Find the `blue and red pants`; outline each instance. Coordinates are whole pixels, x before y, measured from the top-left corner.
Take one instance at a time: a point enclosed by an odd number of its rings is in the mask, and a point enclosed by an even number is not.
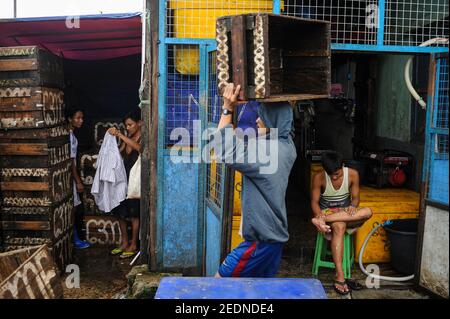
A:
[[[244,241],[229,254],[219,268],[218,272],[221,277],[274,277],[278,271],[281,260],[283,245],[283,243],[261,243]]]

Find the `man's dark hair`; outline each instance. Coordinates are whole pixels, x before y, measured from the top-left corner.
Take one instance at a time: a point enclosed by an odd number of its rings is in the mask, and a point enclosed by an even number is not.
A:
[[[136,109],[132,111],[128,113],[127,113],[123,119],[123,123],[125,123],[126,120],[129,119],[133,120],[135,122],[139,122],[141,119],[141,109]]]
[[[342,168],[343,164],[343,158],[341,154],[337,152],[333,151],[329,151],[331,152],[326,152],[322,154],[321,161],[322,161],[322,165],[327,174],[330,175]]]
[[[72,107],[66,109],[65,114],[66,121],[67,120],[72,119],[74,115],[78,112],[82,112],[84,115],[84,110],[81,108],[76,106],[72,106]]]

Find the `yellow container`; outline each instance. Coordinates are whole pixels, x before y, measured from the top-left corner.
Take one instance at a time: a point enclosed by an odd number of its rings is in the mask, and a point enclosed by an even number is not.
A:
[[[244,239],[239,235],[239,231],[240,227],[241,216],[233,216],[232,231],[231,250],[232,250],[237,247],[240,243],[244,241]]]
[[[242,182],[242,176],[240,172],[236,171],[235,170],[234,185],[234,189],[233,208],[233,215],[241,215],[241,202]]]
[[[251,13],[257,12],[260,13],[269,13],[273,11],[273,0],[213,0],[192,0],[188,1],[184,0],[172,0],[168,2],[168,8],[172,10],[173,24],[173,36],[177,38],[203,38],[214,39],[216,36],[216,19],[223,16]],[[184,46],[174,46],[178,48],[175,58],[175,63],[176,69],[179,73],[187,75],[194,75],[199,73],[199,53],[198,49],[185,49]],[[282,10],[285,8],[283,0],[280,5]]]
[[[411,190],[399,189],[379,189],[362,186],[360,193],[360,207],[370,207],[373,212],[373,216],[355,233],[355,254],[358,261],[359,253],[365,238],[370,231],[376,226],[385,221],[391,219],[417,218],[419,211],[420,194]],[[372,236],[367,245],[363,257],[363,263],[381,263],[390,261],[389,248],[387,244],[387,235],[383,228],[379,228],[377,232]]]
[[[176,71],[184,75],[195,75],[199,74],[200,69],[199,58],[199,53],[198,46],[194,45],[175,45],[174,48],[174,56]]]

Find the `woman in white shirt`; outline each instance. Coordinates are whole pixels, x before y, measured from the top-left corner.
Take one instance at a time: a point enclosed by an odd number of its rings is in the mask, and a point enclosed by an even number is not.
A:
[[[67,110],[66,117],[69,126],[70,134],[70,155],[72,162],[73,190],[73,199],[75,210],[74,239],[74,246],[78,249],[82,249],[90,247],[89,242],[80,239],[82,236],[82,227],[84,212],[84,208],[80,199],[84,191],[84,187],[77,168],[77,157],[78,141],[73,132],[75,129],[79,129],[82,125],[84,120],[84,112],[79,108],[74,108]]]

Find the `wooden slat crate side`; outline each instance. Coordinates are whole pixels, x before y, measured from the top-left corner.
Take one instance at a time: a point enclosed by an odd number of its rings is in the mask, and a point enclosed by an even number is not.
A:
[[[0,253],[0,282],[2,282],[8,277],[24,262],[35,252],[40,248],[38,247],[31,247],[14,251],[5,253]]]
[[[53,242],[57,240],[70,229],[74,226],[74,210],[72,197],[69,197],[67,201],[50,208],[38,207],[34,207],[30,209],[23,207],[2,207],[0,217],[3,228],[2,233],[2,238],[5,243],[18,244],[29,242],[30,238],[38,239],[41,238],[48,238]]]
[[[62,286],[58,272],[48,247],[44,245],[40,247],[27,259],[5,279],[0,284],[0,299],[51,299],[62,298],[63,294]],[[2,255],[0,253],[0,260]]]
[[[240,15],[231,17],[231,39],[232,37],[231,46],[232,53],[233,75],[233,81],[236,85],[240,85],[242,89],[239,94],[239,99],[243,100],[247,100],[247,71],[246,73],[247,65],[246,36],[246,17],[243,15]]]
[[[3,156],[8,155],[18,155],[22,156],[26,155],[35,156],[44,155],[48,155],[48,149],[47,144],[42,143],[30,144],[7,143],[2,143],[0,146],[0,152]]]
[[[0,189],[3,195],[2,204],[6,206],[42,206],[40,205],[35,205],[31,202],[47,198],[49,203],[59,203],[72,194],[73,190],[71,169],[72,171],[72,162],[69,160],[46,169],[10,168],[0,168],[1,176]],[[36,172],[43,173],[39,176]]]
[[[230,58],[231,54],[231,32],[230,19],[224,18],[219,18],[216,22],[216,33],[217,51],[216,55],[217,59],[216,65],[217,69],[217,79],[218,91],[221,96],[226,85],[226,84],[232,80],[232,63]]]
[[[62,59],[38,47],[22,46],[24,47],[8,47],[0,48],[0,87],[16,87],[39,86],[46,86],[60,88],[64,87],[63,72],[63,68]]]
[[[14,242],[14,238],[8,241],[3,242],[3,246],[1,247],[1,251],[6,252],[14,251],[14,250],[43,245],[47,245],[49,248],[54,261],[56,264],[60,272],[64,271],[66,266],[72,261],[73,243],[73,228],[71,228],[58,239],[54,241],[48,238],[29,238],[29,240],[25,242],[20,238]]]
[[[101,215],[93,215],[89,214],[84,217],[84,223],[86,230],[86,239],[92,244],[106,245],[119,244],[121,240],[121,232],[118,221],[116,217],[109,214],[102,213]]]
[[[121,241],[121,233],[118,220],[112,216],[95,216],[91,215],[84,217],[84,221],[86,229],[86,239],[92,244],[100,244],[104,245],[119,244]]]
[[[65,122],[64,109],[64,95],[62,90],[43,87],[36,88],[0,88],[0,129],[40,128],[45,127],[52,127],[61,125]]]
[[[31,59],[13,59],[1,60],[0,58],[0,72],[15,71],[21,71],[38,70],[38,64],[37,59],[33,58]]]
[[[40,143],[44,140],[46,144],[50,147],[64,144],[69,143],[69,131],[68,126],[65,124],[56,127],[48,128],[32,128],[17,130],[0,130],[0,143],[11,143],[15,142],[19,143],[25,141],[32,143]]]
[[[70,160],[70,147],[69,143],[53,147],[49,147],[48,144],[34,144],[26,143],[28,144],[0,143],[0,167],[5,168],[46,168],[65,163]]]
[[[55,242],[53,244],[50,248],[51,253],[56,264],[59,270],[59,273],[63,273],[65,270],[67,265],[72,262],[73,254],[73,228],[71,228]]]

